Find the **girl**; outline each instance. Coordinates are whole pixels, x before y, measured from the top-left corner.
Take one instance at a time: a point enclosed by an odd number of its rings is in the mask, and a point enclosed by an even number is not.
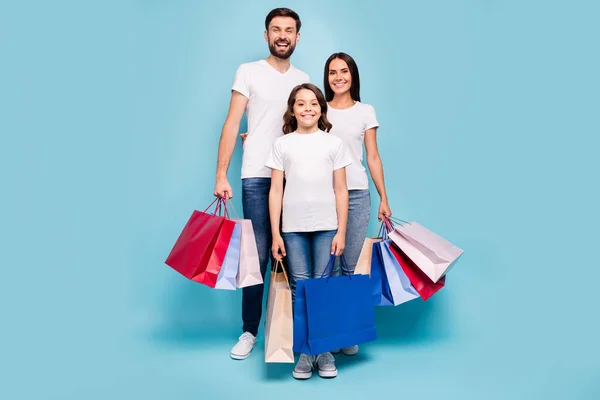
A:
[[[366,236],[370,213],[370,204],[369,182],[363,163],[363,143],[366,149],[367,162],[370,173],[380,197],[378,212],[378,219],[382,220],[383,215],[390,217],[392,213],[388,204],[384,180],[383,168],[376,141],[376,132],[379,125],[376,119],[376,114],[373,106],[360,102],[360,84],[358,68],[353,58],[347,54],[342,52],[332,54],[326,62],[324,70],[324,81],[325,95],[329,107],[328,118],[333,125],[331,134],[341,138],[352,158],[352,163],[347,169],[347,185],[349,196],[348,223],[346,233],[347,244],[345,253],[348,269],[353,273],[361,251]],[[353,346],[342,350],[345,355],[355,355],[358,351],[358,346]]]
[[[321,91],[313,84],[305,83],[294,88],[289,96],[287,110],[284,116],[283,136],[276,139],[266,164],[272,171],[269,201],[269,208],[273,238],[272,251],[274,258],[280,260],[286,255],[290,272],[290,286],[294,303],[297,280],[321,277],[332,254],[341,255],[345,246],[348,200],[345,167],[351,163],[351,157],[346,153],[341,139],[328,133],[332,126],[327,119],[327,104]],[[321,377],[332,378],[338,375],[333,356],[329,352],[318,355],[315,359],[307,354],[301,354],[292,376],[297,379],[309,379],[315,365]],[[279,230],[281,214],[282,218],[281,235]]]

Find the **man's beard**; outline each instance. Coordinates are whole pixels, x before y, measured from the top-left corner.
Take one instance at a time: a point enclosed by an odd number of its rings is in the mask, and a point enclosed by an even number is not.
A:
[[[278,52],[276,44],[274,44],[278,41],[276,41],[271,44],[269,44],[269,48],[270,52],[273,56],[284,60],[290,58],[295,49],[295,45],[294,47],[291,43],[288,43],[288,47],[286,51],[284,52]]]

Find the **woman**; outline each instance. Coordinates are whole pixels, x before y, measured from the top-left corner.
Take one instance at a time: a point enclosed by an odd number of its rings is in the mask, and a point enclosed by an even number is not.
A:
[[[349,193],[349,204],[346,237],[346,247],[344,252],[350,272],[353,273],[366,237],[371,205],[368,176],[363,165],[363,143],[366,149],[367,164],[374,183],[380,197],[378,212],[378,219],[382,220],[383,216],[391,217],[392,213],[388,203],[384,180],[383,168],[377,145],[376,135],[378,124],[374,107],[360,101],[360,84],[358,68],[353,58],[347,54],[342,52],[332,54],[326,62],[324,70],[324,80],[325,96],[328,103],[328,118],[332,125],[331,134],[340,137],[343,141],[347,150],[351,155],[353,162],[346,168],[347,186]],[[342,349],[345,355],[355,355],[358,351],[358,346]]]

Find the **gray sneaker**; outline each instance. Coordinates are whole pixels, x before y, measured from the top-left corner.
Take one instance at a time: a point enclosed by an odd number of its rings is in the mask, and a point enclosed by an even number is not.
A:
[[[316,363],[318,371],[320,377],[325,378],[333,378],[337,376],[337,369],[335,365],[335,359],[330,352],[319,354],[316,358]]]
[[[309,379],[312,375],[312,371],[314,367],[314,357],[305,354],[301,354],[297,363],[293,371],[293,378],[301,380]]]

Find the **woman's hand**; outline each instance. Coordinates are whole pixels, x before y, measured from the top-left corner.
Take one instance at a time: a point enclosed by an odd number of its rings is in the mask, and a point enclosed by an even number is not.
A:
[[[384,215],[388,218],[392,216],[392,212],[388,204],[387,200],[381,200],[379,207],[378,214],[378,221],[382,221]]]
[[[331,255],[335,254],[336,256],[340,256],[343,252],[345,248],[345,233],[342,234],[338,232],[334,237],[332,241],[331,250]]]
[[[276,236],[278,237],[273,237],[272,246],[272,251],[273,257],[277,260],[281,261],[286,255],[286,253],[283,238],[280,236]]]

